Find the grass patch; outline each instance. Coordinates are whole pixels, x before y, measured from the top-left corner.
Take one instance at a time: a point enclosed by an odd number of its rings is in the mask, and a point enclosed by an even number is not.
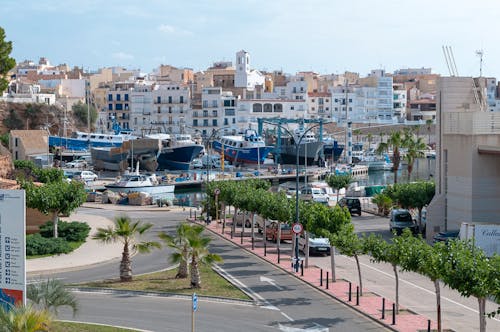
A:
[[[56,321],[51,324],[50,332],[55,332],[133,332],[138,330],[118,328],[109,326],[103,326],[99,325],[82,323],[64,322],[60,322]]]
[[[85,243],[84,241],[80,241],[78,242],[68,242],[68,243],[71,248],[71,252],[77,249],[83,244]],[[53,254],[47,254],[45,255],[36,255],[26,256],[26,259],[31,259],[42,258],[46,257],[57,256]]]
[[[170,293],[181,294],[192,294],[194,290],[198,295],[247,300],[251,300],[248,296],[214,271],[210,266],[200,266],[201,289],[193,289],[190,285],[190,276],[186,279],[175,279],[177,269],[138,276],[134,277],[133,281],[129,282],[121,282],[118,280],[107,280],[99,282],[93,282],[82,284],[72,286],[77,286],[101,288],[108,288],[124,290],[146,291]]]

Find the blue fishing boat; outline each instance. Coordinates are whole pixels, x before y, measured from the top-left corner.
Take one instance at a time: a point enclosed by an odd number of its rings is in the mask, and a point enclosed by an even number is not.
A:
[[[246,129],[243,135],[228,135],[219,137],[213,141],[212,148],[217,152],[224,155],[224,159],[230,161],[234,164],[240,163],[255,164],[263,164],[265,159],[273,147],[271,146],[266,146],[265,143],[255,130],[251,129]]]
[[[180,170],[185,171],[189,170],[191,162],[200,154],[203,149],[203,145],[195,142],[189,134],[168,134],[161,133],[157,134],[146,135],[145,138],[150,138],[159,139],[161,142],[161,148],[156,159],[158,166],[157,170]]]

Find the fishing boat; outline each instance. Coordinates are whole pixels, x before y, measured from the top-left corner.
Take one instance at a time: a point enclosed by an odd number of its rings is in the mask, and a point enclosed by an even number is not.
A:
[[[304,128],[300,127],[294,131],[293,137],[287,136],[281,138],[280,151],[280,162],[284,164],[296,164],[297,160],[297,151],[299,156],[298,161],[300,165],[304,165],[307,161],[307,165],[321,164],[325,159],[323,148],[324,146],[324,142],[320,141],[312,131],[306,132],[305,133]],[[297,149],[296,142],[300,142]]]
[[[217,138],[213,141],[212,148],[217,152],[224,156],[224,159],[230,161],[234,164],[242,163],[253,164],[263,164],[265,159],[273,147],[271,146],[267,146],[260,135],[258,135],[256,131],[252,129],[246,129],[242,135],[227,135]]]
[[[338,141],[331,137],[324,137],[323,142],[324,144],[323,149],[323,153],[326,159],[330,160],[333,159],[333,162],[337,161],[341,155],[344,149],[344,145],[340,144],[338,144]]]
[[[156,134],[145,135],[146,138],[157,139],[161,142],[160,149],[156,158],[158,165],[157,170],[181,170],[185,171],[189,170],[190,165],[194,158],[198,157],[203,150],[203,146],[193,140],[191,135],[187,134],[172,134],[158,133]]]

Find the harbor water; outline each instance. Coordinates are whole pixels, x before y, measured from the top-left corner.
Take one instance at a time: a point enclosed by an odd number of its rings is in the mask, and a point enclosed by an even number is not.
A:
[[[206,194],[199,189],[195,190],[191,189],[176,189],[174,196],[174,204],[182,206],[197,207],[201,206]],[[361,177],[356,177],[355,180],[359,186],[384,186],[394,184],[394,172],[390,171],[377,171],[368,173],[368,175]],[[433,178],[435,173],[435,159],[423,158],[415,160],[413,171],[412,170],[410,181],[425,180],[429,180]],[[404,183],[408,182],[408,174],[407,165],[403,163],[398,171],[398,183]],[[200,177],[204,172],[197,171]]]

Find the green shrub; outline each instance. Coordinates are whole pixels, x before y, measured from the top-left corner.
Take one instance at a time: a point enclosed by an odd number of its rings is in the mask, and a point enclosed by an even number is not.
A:
[[[68,242],[62,238],[45,238],[38,234],[31,234],[26,237],[26,256],[43,255],[69,253],[72,249]]]
[[[74,221],[72,222],[66,222],[59,220],[58,225],[58,236],[70,242],[84,242],[89,234],[91,228],[89,227],[87,223]],[[53,237],[53,221],[49,221],[40,227],[40,233],[42,237],[49,238]]]

